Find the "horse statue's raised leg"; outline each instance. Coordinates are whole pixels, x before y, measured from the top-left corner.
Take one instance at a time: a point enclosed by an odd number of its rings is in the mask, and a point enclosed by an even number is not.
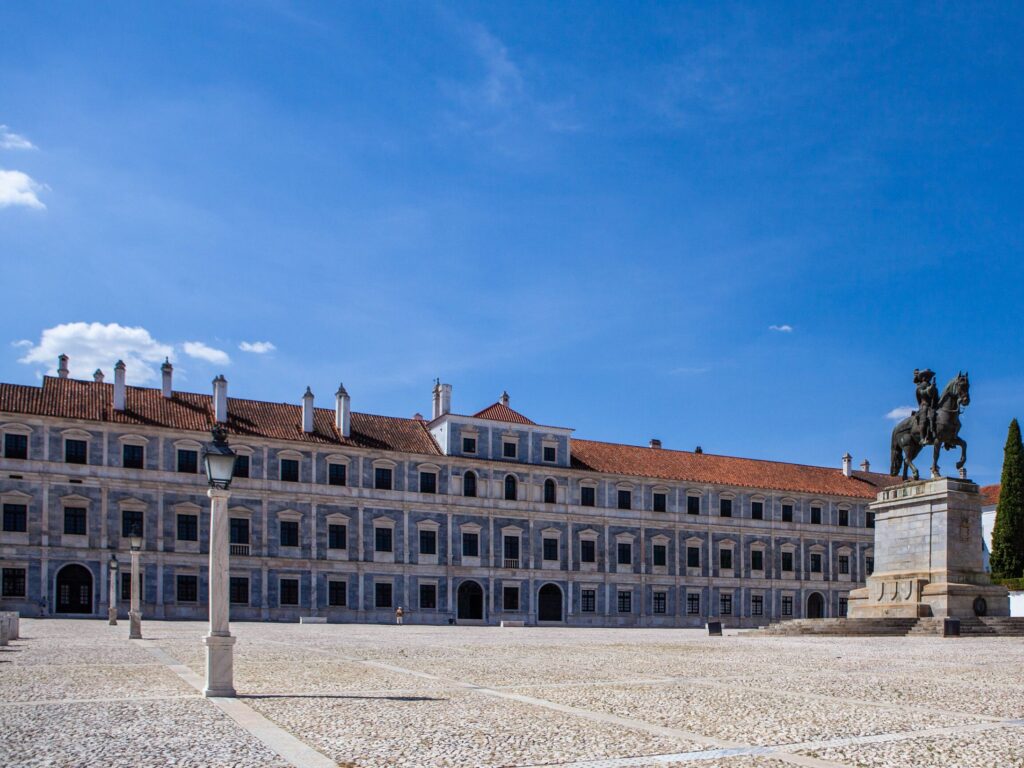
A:
[[[961,451],[961,456],[956,465],[957,470],[962,470],[966,463],[966,457],[967,445],[965,440],[964,440],[958,436],[955,440],[950,443],[950,446],[960,445]]]
[[[931,469],[931,474],[933,479],[941,477],[940,469],[938,464],[938,460],[942,447],[942,442],[936,439],[933,445],[933,463]]]

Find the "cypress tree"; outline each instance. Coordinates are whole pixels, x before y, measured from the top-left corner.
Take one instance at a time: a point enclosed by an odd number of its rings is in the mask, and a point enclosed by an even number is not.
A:
[[[1004,451],[1004,460],[1001,477],[1001,486],[992,539],[992,548],[990,562],[993,576],[999,578],[1019,578],[1024,576],[1024,449],[1018,422],[1015,417],[1010,424]]]

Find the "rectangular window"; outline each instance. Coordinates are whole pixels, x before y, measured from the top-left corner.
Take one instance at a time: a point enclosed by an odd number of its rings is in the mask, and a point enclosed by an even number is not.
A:
[[[874,566],[874,557],[865,557],[865,573],[869,576],[873,574]]]
[[[20,568],[2,568],[2,591],[0,591],[0,595],[6,598],[21,597],[26,597],[26,569]]]
[[[463,437],[462,439],[463,453],[468,454],[475,454],[477,451],[477,443],[476,438],[470,437]]]
[[[328,484],[335,486],[345,486],[347,483],[347,464],[331,463],[328,466]]]
[[[236,604],[247,605],[249,602],[249,579],[246,577],[241,577],[231,576],[229,583],[229,599],[231,604]]]
[[[557,450],[555,446],[543,446],[543,462],[554,463],[557,461]]]
[[[285,547],[299,547],[299,521],[284,520],[279,522],[280,546]]]
[[[592,540],[580,540],[580,562],[592,563],[596,562],[596,542]]]
[[[198,601],[198,577],[195,575],[184,575],[180,574],[176,576],[176,601],[180,603],[194,603]]]
[[[347,581],[332,580],[328,582],[328,605],[335,607],[347,607]]]
[[[389,527],[375,527],[375,551],[378,552],[388,553],[393,551],[393,530]]]
[[[502,603],[504,611],[519,611],[519,587],[504,586],[502,592]]]
[[[653,511],[658,512],[667,512],[667,494],[659,492],[653,494]]]
[[[866,513],[866,528],[875,528],[875,519],[876,513],[870,511]]]
[[[4,454],[6,458],[15,459],[28,459],[28,436],[23,434],[10,433],[6,433],[4,441]]]
[[[420,493],[429,494],[437,494],[437,474],[433,472],[420,472],[419,477],[419,489]]]
[[[617,495],[617,503],[618,509],[625,510],[631,509],[632,493],[628,490],[623,490],[619,489]]]
[[[764,517],[764,501],[753,501],[751,504],[751,518],[757,520],[762,520]]]
[[[782,504],[782,522],[793,522],[793,504]]]
[[[720,517],[732,517],[732,499],[720,499]]]
[[[87,464],[87,442],[84,440],[66,439],[65,442],[65,462],[75,464]]]
[[[848,610],[848,597],[839,597],[839,617],[846,617]]]
[[[838,509],[838,525],[843,527],[849,526],[849,509]]]
[[[630,565],[632,562],[632,547],[631,543],[625,542],[621,542],[617,544],[617,563],[621,565]]]
[[[663,544],[654,544],[652,550],[653,565],[657,567],[666,566],[667,560],[667,546]]]
[[[134,533],[141,536],[144,536],[144,515],[142,511],[132,510],[122,510],[122,522],[121,537],[126,538],[132,536]]]
[[[430,529],[424,529],[419,531],[419,552],[423,555],[437,555],[437,531]]]
[[[619,613],[631,613],[631,603],[632,593],[629,591],[620,590],[617,594],[617,605]]]
[[[581,592],[581,612],[596,612],[596,590],[592,589],[583,589]]]
[[[732,594],[720,594],[720,616],[732,616]]]
[[[121,601],[130,601],[131,597],[131,575],[130,571],[121,571]],[[140,603],[144,601],[144,593],[143,589],[145,580],[140,572],[139,586],[139,590]]]
[[[653,612],[656,614],[665,614],[667,610],[667,593],[663,591],[655,591],[653,594]]]
[[[195,474],[198,472],[198,453],[196,450],[180,449],[177,452],[177,472]]]
[[[328,549],[344,550],[347,549],[347,525],[343,524],[329,524],[328,529]]]
[[[751,550],[751,569],[754,571],[763,571],[764,569],[763,565],[764,553],[762,550]]]
[[[700,515],[700,497],[698,496],[691,495],[687,497],[687,514],[694,515]]]
[[[520,541],[519,536],[511,535],[506,535],[503,539],[503,555],[506,560],[518,560],[520,552]]]
[[[810,553],[810,569],[812,573],[822,573],[822,555],[818,553]]]
[[[299,482],[299,461],[295,459],[280,459],[280,480],[284,482]]]
[[[462,557],[479,557],[479,534],[474,532],[463,532],[462,537]]]
[[[731,549],[720,549],[720,570],[731,570],[733,566],[733,553]]]
[[[392,607],[392,601],[393,585],[390,583],[375,583],[375,608],[388,608]]]
[[[249,520],[246,518],[229,518],[229,544],[249,544],[250,540],[249,529]]]
[[[581,506],[590,507],[594,507],[596,504],[596,489],[591,486],[582,486],[580,490]]]
[[[437,606],[437,586],[434,584],[419,584],[419,608],[422,610],[436,610]]]
[[[291,578],[283,578],[279,580],[279,605],[299,605],[299,580]]]
[[[177,514],[177,539],[183,541],[198,541],[198,516],[190,514]]]
[[[122,448],[122,464],[124,468],[144,469],[144,446],[131,444],[124,444]]]
[[[784,551],[781,553],[782,571],[787,572],[792,572],[794,569],[793,552]]]
[[[792,596],[782,596],[782,616],[793,616],[793,600]]]
[[[543,559],[546,561],[556,561],[559,559],[558,548],[558,538],[543,538]]]
[[[64,507],[64,533],[68,535],[87,535],[87,513],[85,508],[79,507]]]
[[[699,593],[687,593],[687,615],[700,615],[700,597]]]
[[[374,487],[378,490],[392,490],[393,473],[391,468],[377,467],[374,474]]]
[[[508,441],[504,441],[503,444],[503,458],[516,458],[517,454],[517,443]]]
[[[810,509],[810,520],[811,524],[816,524],[820,525],[822,521],[822,508],[813,505]]]
[[[763,596],[759,595],[751,595],[751,616],[763,616]]]
[[[847,575],[850,573],[849,564],[849,555],[838,555],[838,570],[839,574],[843,575]]]
[[[701,565],[700,560],[700,547],[696,546],[687,546],[687,568],[700,568]]]
[[[234,466],[234,478],[250,478],[250,459],[249,455],[243,454],[238,454],[235,459]]]

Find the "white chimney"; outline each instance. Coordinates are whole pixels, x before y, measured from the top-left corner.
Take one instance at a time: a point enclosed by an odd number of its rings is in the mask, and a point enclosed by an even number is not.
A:
[[[449,414],[451,410],[452,388],[452,384],[441,384],[441,415]]]
[[[302,413],[303,431],[311,434],[314,430],[314,396],[308,385],[306,391],[303,396]]]
[[[118,360],[114,367],[115,373],[113,400],[115,410],[122,411],[125,409],[126,394],[126,386],[125,382],[126,368],[125,364],[122,360]]]
[[[843,475],[847,477],[851,477],[852,467],[852,456],[848,452],[843,455],[842,459]]]
[[[65,353],[58,356],[58,366],[57,373],[59,378],[63,379],[67,379],[69,376],[68,362],[69,358]]]
[[[439,377],[435,382],[432,392],[432,420],[438,418],[442,415],[441,406],[441,385]]]
[[[501,405],[508,406],[510,399],[508,392],[504,390],[500,398]]]
[[[213,388],[213,400],[215,421],[219,423],[226,423],[228,419],[227,388],[228,382],[222,373],[212,380]]]
[[[97,369],[93,374],[94,382],[102,384],[104,381],[104,375],[101,369]]]
[[[172,398],[172,377],[173,367],[169,362],[169,358],[165,358],[165,363],[161,365],[162,381],[162,396],[165,398]]]
[[[863,472],[870,472],[870,464],[869,460],[865,459],[861,463],[860,467]]]
[[[338,431],[343,437],[349,437],[351,432],[351,421],[350,398],[342,383],[336,393],[336,403],[335,424]]]

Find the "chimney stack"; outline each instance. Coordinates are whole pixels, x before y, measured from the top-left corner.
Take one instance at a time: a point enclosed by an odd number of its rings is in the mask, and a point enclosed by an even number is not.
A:
[[[227,392],[228,382],[222,373],[213,379],[213,401],[215,421],[219,423],[226,423],[228,418]]]
[[[842,467],[843,475],[850,478],[852,471],[852,457],[848,452],[843,455],[842,460]]]
[[[865,459],[861,463],[860,467],[863,472],[870,472],[870,464],[869,460]]]
[[[507,391],[503,391],[500,400],[501,404],[507,407],[509,404],[510,397]]]
[[[63,379],[67,379],[69,376],[68,362],[69,358],[65,353],[58,356],[58,366],[57,373],[59,378]]]
[[[438,418],[442,415],[441,408],[441,386],[440,379],[436,377],[434,386],[432,390],[432,420]]]
[[[451,410],[452,388],[452,384],[441,384],[441,415],[449,414]]]
[[[439,377],[435,382],[432,392],[432,420],[438,418],[451,412],[451,404],[452,384],[441,384]]]
[[[102,384],[104,381],[104,375],[101,369],[98,368],[93,374],[94,382]]]
[[[307,433],[314,433],[314,396],[309,385],[305,392],[302,399],[302,415],[303,431]]]
[[[125,364],[122,360],[118,360],[114,367],[115,375],[113,401],[115,410],[121,411],[125,410],[126,392],[126,382],[125,384],[126,368]]]
[[[169,358],[165,358],[165,363],[161,365],[162,381],[162,396],[165,398],[172,398],[172,377],[173,367],[169,362]]]
[[[652,438],[649,442],[649,447],[653,449],[658,449],[662,448],[662,443],[660,439]]]
[[[350,398],[342,383],[339,387],[336,393],[336,402],[335,425],[342,437],[350,437],[351,431],[351,421]]]

